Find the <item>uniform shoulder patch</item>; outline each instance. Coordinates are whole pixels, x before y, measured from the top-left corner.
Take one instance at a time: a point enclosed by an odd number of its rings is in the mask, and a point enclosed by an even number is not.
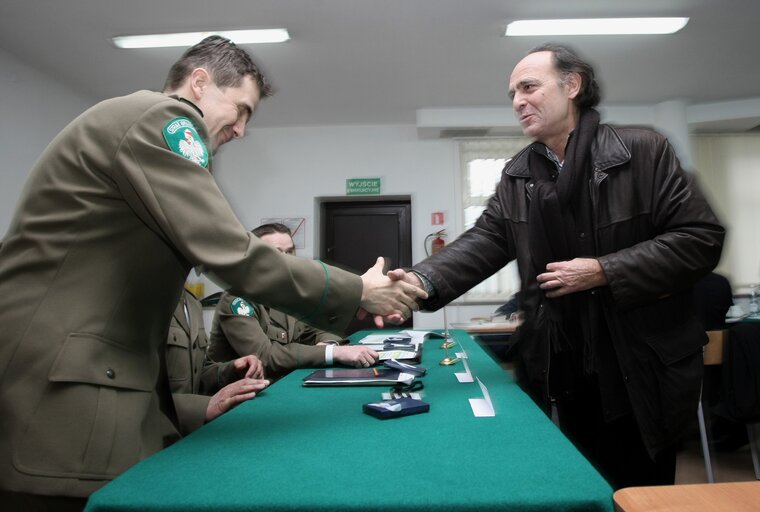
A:
[[[208,151],[203,141],[191,120],[185,117],[177,117],[167,123],[163,128],[162,133],[170,149],[174,152],[203,167],[208,167]]]
[[[255,308],[249,303],[240,297],[236,297],[231,303],[230,308],[232,313],[237,315],[244,316],[252,316],[255,312]]]

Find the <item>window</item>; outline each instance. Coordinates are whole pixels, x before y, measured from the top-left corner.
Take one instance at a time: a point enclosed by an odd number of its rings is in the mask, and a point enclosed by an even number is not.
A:
[[[498,183],[505,163],[516,153],[532,141],[523,137],[510,137],[508,138],[463,140],[459,143],[462,183],[463,224],[464,230],[471,228],[485,208],[487,202],[493,194]],[[502,303],[508,301],[519,289],[519,280],[516,263],[511,261],[507,266],[463,295],[462,299],[466,302],[485,302]]]

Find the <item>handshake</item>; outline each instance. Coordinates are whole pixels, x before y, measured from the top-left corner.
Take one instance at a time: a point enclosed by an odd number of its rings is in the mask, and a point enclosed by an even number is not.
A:
[[[398,269],[392,270],[384,274],[384,259],[379,257],[375,265],[362,275],[363,289],[357,317],[361,319],[373,313],[375,324],[380,329],[386,322],[393,325],[398,325],[410,317],[413,311],[419,310],[417,299],[427,299],[428,295],[424,289],[421,280],[413,273]]]

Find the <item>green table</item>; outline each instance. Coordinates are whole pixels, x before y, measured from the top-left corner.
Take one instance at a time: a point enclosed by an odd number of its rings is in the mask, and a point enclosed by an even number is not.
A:
[[[301,380],[310,370],[296,370],[256,398],[227,413],[171,447],[141,462],[91,496],[86,511],[192,511],[199,510],[280,511],[403,511],[570,510],[589,511],[613,509],[612,489],[513,381],[465,331],[451,331],[458,344],[451,352],[467,350],[471,371],[487,386],[497,415],[493,417],[474,417],[468,398],[482,398],[479,383],[459,383],[453,373],[465,371],[462,364],[439,366],[444,354],[438,339],[425,342],[422,365],[428,368],[423,394],[430,407],[429,413],[382,421],[362,413],[362,403],[378,400],[385,387],[302,388]]]

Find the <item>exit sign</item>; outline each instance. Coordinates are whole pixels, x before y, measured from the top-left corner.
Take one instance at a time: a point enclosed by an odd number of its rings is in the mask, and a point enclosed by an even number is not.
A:
[[[346,195],[376,195],[381,193],[381,178],[352,178],[346,180]]]

